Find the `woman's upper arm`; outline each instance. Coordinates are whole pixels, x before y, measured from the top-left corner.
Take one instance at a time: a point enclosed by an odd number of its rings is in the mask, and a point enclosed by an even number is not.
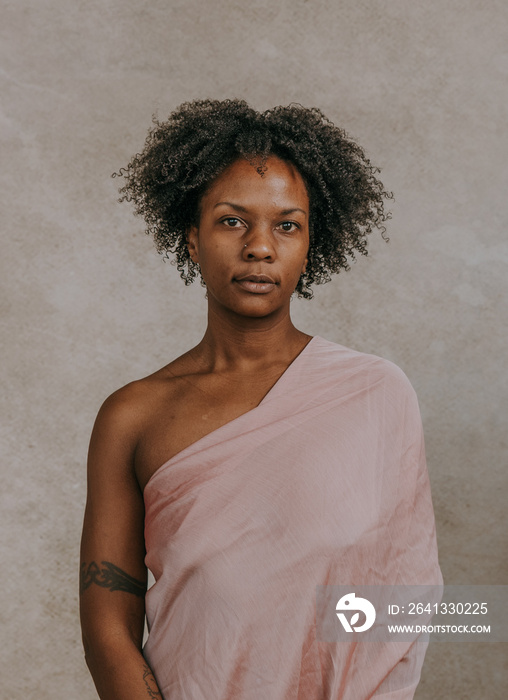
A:
[[[143,498],[133,469],[133,457],[139,433],[139,411],[132,390],[127,387],[107,398],[98,414],[91,437],[87,473],[87,497],[81,545],[80,598],[81,621],[86,652],[120,637],[129,639],[141,649],[144,621],[144,597],[146,589],[147,574],[144,562],[144,509]]]

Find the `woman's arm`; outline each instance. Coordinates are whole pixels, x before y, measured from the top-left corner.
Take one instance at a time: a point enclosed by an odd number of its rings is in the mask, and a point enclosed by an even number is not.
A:
[[[144,563],[144,509],[143,498],[133,469],[133,457],[139,433],[139,405],[131,385],[112,395],[101,408],[92,433],[88,462],[88,490],[81,546],[80,595],[80,610],[85,658],[101,700],[148,700],[162,697],[152,673],[141,652],[143,636],[145,611],[144,600],[147,583],[147,572]]]

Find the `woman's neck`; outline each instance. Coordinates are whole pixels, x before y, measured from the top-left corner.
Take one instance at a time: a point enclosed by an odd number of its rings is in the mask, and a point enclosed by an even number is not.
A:
[[[262,365],[279,364],[289,365],[310,340],[311,336],[300,331],[293,324],[289,315],[276,319],[265,318],[259,319],[252,318],[238,319],[217,319],[214,315],[209,313],[208,326],[203,338],[193,351],[194,358],[200,358],[206,365],[214,367],[218,371],[247,372]]]

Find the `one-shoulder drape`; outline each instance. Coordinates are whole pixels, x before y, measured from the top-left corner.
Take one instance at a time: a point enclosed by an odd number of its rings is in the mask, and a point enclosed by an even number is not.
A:
[[[315,336],[257,407],[198,440],[161,466],[145,487],[146,563],[156,579],[145,600],[150,635],[143,651],[153,670],[165,700],[366,700],[373,697],[385,700],[406,700],[413,697],[427,645],[419,643],[329,643],[316,638],[316,585],[440,584],[433,511],[426,465],[421,420],[415,394],[404,373],[389,361],[345,348]]]

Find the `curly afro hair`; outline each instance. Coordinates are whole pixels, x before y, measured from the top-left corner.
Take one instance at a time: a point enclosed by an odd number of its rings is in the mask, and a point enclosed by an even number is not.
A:
[[[163,123],[154,117],[143,151],[135,155],[127,167],[114,174],[125,178],[120,201],[134,201],[136,214],[145,217],[147,234],[153,235],[157,250],[166,256],[174,255],[174,262],[186,284],[192,283],[200,269],[190,258],[185,239],[190,226],[198,224],[201,198],[214,179],[235,160],[243,156],[255,165],[262,176],[267,156],[274,155],[295,165],[306,185],[310,201],[308,265],[295,290],[300,297],[312,298],[311,285],[329,282],[331,273],[350,269],[349,260],[355,260],[355,253],[367,254],[367,235],[376,227],[385,238],[384,222],[391,216],[384,211],[383,200],[392,196],[375,176],[380,170],[373,167],[361,147],[316,108],[308,109],[298,104],[278,107],[259,113],[242,100],[198,100],[182,104]]]

